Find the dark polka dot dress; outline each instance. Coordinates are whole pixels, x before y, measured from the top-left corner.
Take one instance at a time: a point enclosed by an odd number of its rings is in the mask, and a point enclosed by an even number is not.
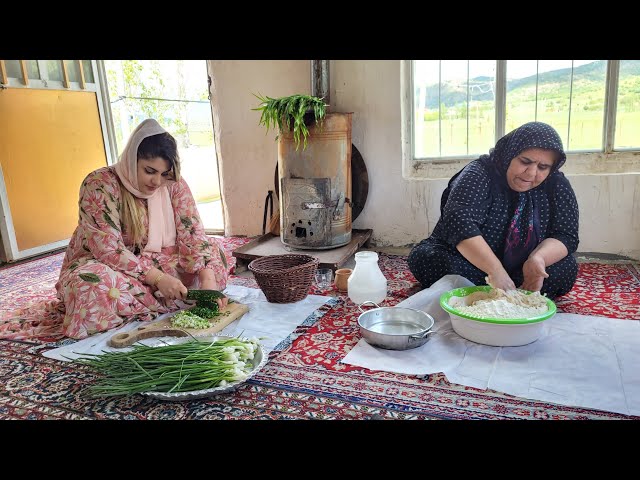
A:
[[[559,137],[553,128],[541,122],[531,122],[510,133],[497,142],[495,149],[470,163],[452,178],[442,196],[441,207],[441,216],[430,236],[412,248],[408,258],[408,268],[425,289],[446,274],[459,274],[477,285],[484,285],[486,274],[464,258],[456,248],[457,244],[468,238],[482,235],[494,253],[504,264],[505,242],[515,210],[523,194],[511,190],[506,182],[506,171],[511,160],[524,150],[535,147],[555,150],[561,153],[561,159],[554,165],[554,169],[543,183],[525,193],[527,202],[532,202],[536,217],[536,226],[539,232],[538,243],[547,238],[554,238],[562,242],[570,254],[546,268],[549,278],[545,279],[541,292],[552,298],[568,292],[574,285],[577,275],[577,264],[572,254],[576,251],[579,242],[578,231],[578,207],[575,194],[568,180],[558,169],[564,163],[565,157]],[[515,267],[507,270],[517,287],[523,283],[522,267],[525,258]]]

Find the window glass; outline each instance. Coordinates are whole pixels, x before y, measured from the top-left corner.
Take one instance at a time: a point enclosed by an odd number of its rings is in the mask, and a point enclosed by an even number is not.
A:
[[[492,144],[495,130],[494,108],[495,102],[495,61],[463,60],[413,61],[414,85],[414,139],[415,157],[420,158],[458,156],[472,155],[483,151]]]
[[[27,71],[28,79],[40,80],[44,78],[40,69],[40,65],[44,64],[45,71],[44,79],[54,81],[63,81],[62,60],[25,60]],[[19,60],[5,60],[5,66],[8,77],[13,78],[22,79],[22,72]],[[67,69],[67,73],[71,82],[80,82],[80,74],[78,60],[64,60]],[[90,60],[83,60],[83,65],[85,78],[85,82],[90,83],[95,83]]]
[[[506,74],[507,78],[506,91],[505,122],[505,127],[504,132],[508,133],[523,124],[531,121],[535,121],[537,117],[537,109],[538,87],[537,78],[538,60],[508,60],[506,63]]]
[[[8,77],[22,79],[22,74],[19,60],[5,60],[5,67]]]
[[[571,115],[569,134],[569,141],[565,148],[574,151],[584,150],[599,151],[603,150],[603,135],[605,112],[606,80],[607,62],[603,60],[596,61],[590,60],[582,61],[574,60]]]
[[[571,60],[539,60],[538,79],[537,121],[545,122],[554,127],[560,136],[565,149],[568,149],[569,106],[570,100],[572,67]]]
[[[640,147],[640,60],[621,60],[620,65],[616,122],[614,149],[635,148]]]
[[[8,77],[21,79],[23,78],[20,62],[19,60],[5,60],[5,67]],[[38,65],[37,60],[26,60],[27,73],[28,79],[40,79],[40,74]]]
[[[67,73],[70,82],[80,82],[80,73],[77,60],[64,60]]]
[[[28,78],[33,79],[40,79],[40,73],[37,60],[26,60],[27,72]]]
[[[63,81],[63,76],[62,65],[61,60],[46,60],[48,79],[54,81]]]
[[[414,96],[414,159],[473,156],[485,152],[495,144],[495,107],[504,101],[505,109],[504,132],[507,133],[527,122],[540,121],[551,125],[558,131],[566,151],[604,151],[607,60],[505,60],[505,98],[496,98],[496,61],[461,60],[412,61]],[[620,61],[620,67],[615,149],[638,148],[640,144],[640,71],[640,60]]]
[[[86,82],[89,83],[95,83],[95,79],[94,78],[90,60],[81,60],[82,64],[84,77]]]
[[[495,128],[495,77],[496,61],[487,61],[471,60],[469,64],[469,104],[468,108],[469,132],[469,145],[467,155],[473,155],[486,152],[494,144]]]
[[[440,132],[441,150],[440,156],[463,156],[467,154],[466,110],[468,94],[468,60],[456,60],[454,61],[441,61],[440,101],[440,116],[441,128]]]
[[[509,60],[507,64],[506,133],[529,121],[541,121],[552,125],[560,135],[566,150],[601,150],[604,119],[606,61],[580,60],[555,60],[551,61],[535,60],[515,61]]]
[[[414,149],[416,158],[440,157],[439,88],[439,77],[440,61],[436,60],[413,61],[414,103]]]

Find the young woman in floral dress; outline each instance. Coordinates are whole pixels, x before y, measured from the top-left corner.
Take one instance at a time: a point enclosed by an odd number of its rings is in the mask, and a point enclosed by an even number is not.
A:
[[[56,315],[50,309],[41,319],[11,318],[0,323],[0,337],[25,339],[59,334],[78,339],[114,328],[133,320],[153,320],[160,314],[180,309],[178,301],[184,299],[188,288],[224,290],[228,276],[225,255],[215,239],[206,235],[192,193],[181,175],[176,140],[153,119],[146,119],[134,130],[117,164],[97,169],[85,178],[80,188],[79,223],[69,243],[56,287],[59,301],[55,305]],[[220,307],[227,305],[223,298]]]

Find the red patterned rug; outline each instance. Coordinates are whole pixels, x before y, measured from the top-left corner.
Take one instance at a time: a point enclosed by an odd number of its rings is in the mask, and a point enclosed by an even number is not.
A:
[[[640,419],[612,413],[528,400],[489,390],[485,391],[449,383],[441,373],[424,378],[369,370],[339,362],[360,339],[356,320],[360,310],[344,296],[337,296],[307,319],[292,333],[282,350],[271,354],[269,363],[257,375],[234,392],[206,399],[173,403],[158,401],[138,395],[126,398],[102,400],[88,400],[79,393],[94,377],[90,372],[75,365],[46,358],[40,352],[72,341],[49,343],[23,342],[0,340],[0,419],[372,419]],[[640,319],[640,270],[633,264],[610,265],[587,263],[580,265],[579,276],[573,291],[556,301],[560,311],[628,319]],[[0,270],[0,310],[14,309],[36,299],[52,299],[63,254],[57,254]],[[418,291],[419,287],[407,268],[405,256],[380,254],[380,266],[388,280],[389,296],[384,305],[394,305]],[[250,239],[223,238],[225,251],[230,252]],[[258,287],[253,279],[232,276],[229,283]],[[309,293],[336,294],[333,290],[319,291],[312,287]]]
[[[614,264],[580,263],[579,268],[579,273],[576,283],[570,292],[555,301],[561,312],[614,318],[640,320],[640,267],[636,264]]]

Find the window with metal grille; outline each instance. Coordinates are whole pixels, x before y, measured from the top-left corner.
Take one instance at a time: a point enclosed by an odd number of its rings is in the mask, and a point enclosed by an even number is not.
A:
[[[640,60],[415,60],[403,62],[403,120],[405,174],[434,171],[434,165],[467,161],[487,152],[502,135],[529,121],[541,121],[551,125],[560,133],[566,152],[578,156],[584,164],[611,158],[630,159],[633,151],[640,151]]]
[[[82,90],[97,91],[94,67],[91,60],[0,60],[0,84],[6,87],[19,87],[49,89]]]

